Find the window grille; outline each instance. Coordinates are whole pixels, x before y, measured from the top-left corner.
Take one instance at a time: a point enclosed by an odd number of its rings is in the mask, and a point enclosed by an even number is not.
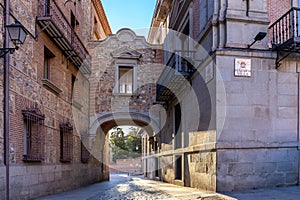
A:
[[[24,122],[24,150],[23,161],[42,161],[44,158],[44,136],[45,132],[44,127],[44,121],[45,117],[37,107],[35,106],[34,108],[23,110],[22,111]]]
[[[63,162],[71,162],[73,154],[73,128],[69,121],[68,123],[64,123],[60,124],[60,161]]]

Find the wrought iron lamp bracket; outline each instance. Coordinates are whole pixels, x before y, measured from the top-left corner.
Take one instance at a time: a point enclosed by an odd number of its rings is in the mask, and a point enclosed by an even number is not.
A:
[[[19,47],[17,46],[14,48],[0,48],[0,57],[4,57],[7,53],[10,53],[11,54],[15,52],[16,49],[17,51]]]

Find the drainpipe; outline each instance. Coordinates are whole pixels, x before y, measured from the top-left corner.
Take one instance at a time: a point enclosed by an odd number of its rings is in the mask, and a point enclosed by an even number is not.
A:
[[[299,185],[300,183],[300,150],[299,152],[300,148],[300,69],[298,65],[298,63],[296,63],[296,70],[298,77],[297,75],[298,79],[298,97],[297,114],[297,142],[298,158],[298,181],[297,185]]]
[[[9,179],[9,169],[10,159],[9,136],[9,53],[7,53],[4,58],[4,146],[6,173],[6,199],[9,200],[9,188],[10,184]],[[4,24],[6,25],[10,24],[10,2],[9,0],[5,0],[5,14],[4,18],[5,22]],[[7,29],[3,29],[5,30],[4,39],[5,37],[5,48],[9,48],[9,38]]]
[[[223,48],[225,47],[226,37],[225,20],[226,16],[227,4],[227,0],[220,0],[220,5],[219,22],[219,48]]]
[[[213,29],[213,40],[212,51],[215,51],[217,49],[218,45],[218,41],[219,31],[218,27],[219,13],[219,2],[220,4],[219,0],[215,0],[214,3],[214,7],[212,23]]]

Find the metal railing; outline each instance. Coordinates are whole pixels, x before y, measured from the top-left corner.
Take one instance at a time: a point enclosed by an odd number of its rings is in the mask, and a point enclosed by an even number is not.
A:
[[[39,0],[38,18],[39,17],[49,17],[55,25],[60,31],[63,35],[64,38],[70,43],[72,47],[80,58],[82,59],[80,60],[84,60],[89,53],[76,33],[62,11],[54,0]]]
[[[166,64],[166,66],[159,79],[156,92],[157,100],[162,101],[164,101],[164,98],[169,98],[174,95],[172,92],[174,88],[179,88],[183,86],[186,82],[186,81],[190,80],[191,76],[195,73],[196,69],[193,65],[195,56],[195,51],[185,51],[177,50],[172,53],[171,54]]]
[[[270,33],[272,38],[271,39],[271,44],[275,47],[284,43],[291,39],[296,38],[294,37],[299,37],[299,18],[300,8],[293,7],[286,13],[280,18],[272,24],[269,28]]]
[[[188,51],[176,50],[170,57],[169,61],[167,62],[167,66],[168,66],[174,69],[176,75],[190,76],[194,72],[194,68],[192,65],[194,59],[195,53],[194,51]]]

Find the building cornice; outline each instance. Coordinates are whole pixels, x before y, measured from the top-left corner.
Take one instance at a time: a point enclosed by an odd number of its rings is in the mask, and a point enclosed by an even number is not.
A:
[[[100,22],[102,24],[104,31],[106,35],[111,34],[112,34],[112,32],[108,21],[102,4],[100,0],[92,0],[92,2],[95,8],[97,14],[100,19],[101,19]]]
[[[148,37],[148,42],[152,43],[153,42],[152,40],[155,33],[158,27],[160,22],[163,22],[166,18],[169,11],[171,5],[173,1],[171,0],[158,0],[156,3],[152,19],[150,27],[150,29]]]

